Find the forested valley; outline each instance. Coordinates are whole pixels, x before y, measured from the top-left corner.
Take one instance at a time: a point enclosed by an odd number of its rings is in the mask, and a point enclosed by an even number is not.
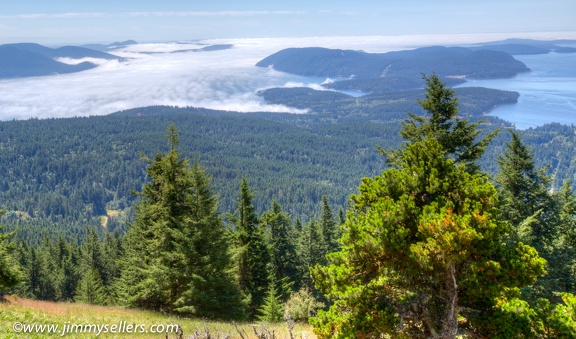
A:
[[[163,106],[134,109],[98,117],[0,122],[0,202],[4,208],[0,246],[0,291],[42,300],[77,301],[100,305],[120,305],[189,316],[228,320],[311,321],[318,337],[492,337],[532,337],[555,338],[576,336],[576,259],[576,201],[572,184],[576,167],[575,127],[553,124],[518,132],[506,121],[484,115],[492,106],[517,100],[517,93],[472,88],[451,90],[436,75],[425,78],[427,88],[403,93],[377,93],[358,98],[302,89],[260,93],[268,102],[303,104],[312,111],[308,114],[238,113]],[[323,96],[307,105],[300,97]]]

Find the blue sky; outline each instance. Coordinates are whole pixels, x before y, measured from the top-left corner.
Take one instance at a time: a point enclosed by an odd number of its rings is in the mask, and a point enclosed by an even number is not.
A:
[[[164,0],[115,0],[82,1],[76,0],[28,0],[24,1],[0,0],[0,43],[28,41],[49,44],[107,42],[130,39],[141,41],[182,40],[213,38],[251,38],[274,37],[332,36],[442,34],[523,33],[546,32],[576,32],[576,0],[483,0],[479,1],[459,0],[432,1],[418,0],[316,1],[312,0],[272,1]]]

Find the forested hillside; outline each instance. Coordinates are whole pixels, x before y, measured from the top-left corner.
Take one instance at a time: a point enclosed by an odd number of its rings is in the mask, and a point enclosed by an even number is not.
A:
[[[354,109],[346,114],[345,107],[354,106],[356,99],[346,97],[335,103],[334,110],[302,115],[254,113],[242,114],[190,108],[152,107],[131,110],[107,116],[82,118],[12,121],[0,123],[0,151],[2,171],[0,201],[8,211],[3,219],[10,229],[19,228],[19,237],[38,239],[41,235],[40,229],[52,235],[62,232],[69,237],[76,238],[83,235],[86,225],[104,225],[110,230],[125,228],[125,221],[131,218],[131,207],[136,198],[130,191],[140,189],[145,181],[145,164],[140,158],[141,153],[150,157],[165,150],[167,145],[162,142],[166,126],[173,122],[181,131],[181,151],[185,157],[199,160],[213,177],[216,191],[220,196],[220,211],[224,213],[233,210],[236,190],[243,176],[248,177],[255,191],[254,201],[258,211],[266,210],[276,198],[290,214],[305,220],[318,211],[320,198],[325,194],[335,206],[345,207],[348,196],[354,192],[360,178],[376,174],[386,167],[384,160],[376,151],[377,144],[385,149],[396,148],[402,141],[398,134],[401,121],[407,117],[406,111],[422,112],[414,102],[421,92],[416,92],[405,98],[393,93],[385,100],[359,98],[360,105],[372,106],[371,110]],[[565,178],[573,178],[576,167],[574,160],[574,128],[553,124],[519,132],[527,144],[534,147],[535,161],[539,166],[551,165],[549,171],[554,174],[554,186],[559,187]],[[498,101],[485,101],[482,96],[469,96],[468,91],[491,94],[491,90],[462,89],[460,104],[464,112],[481,112]],[[478,164],[491,173],[497,172],[496,158],[509,138],[506,133],[500,133],[491,144],[489,150]],[[508,124],[496,118],[490,118],[481,127],[488,131]],[[476,113],[470,117],[475,120],[482,114]],[[282,101],[277,97],[271,97],[273,90],[267,98]]]
[[[551,125],[522,133],[498,128],[498,120],[487,123],[460,117],[456,94],[435,75],[426,78],[424,98],[418,102],[426,115],[411,114],[401,123],[337,121],[318,114],[306,116],[245,115],[184,108],[155,107],[128,111],[105,117],[3,123],[3,148],[22,153],[9,175],[32,174],[19,181],[3,181],[6,191],[17,197],[15,187],[26,187],[28,196],[36,196],[26,211],[9,208],[5,222],[16,231],[0,234],[0,290],[28,298],[56,301],[76,301],[98,305],[117,305],[194,318],[280,322],[286,319],[290,332],[294,322],[310,321],[318,338],[350,337],[471,338],[572,338],[576,336],[575,258],[576,230],[576,196],[568,179],[555,191],[552,184],[572,169],[574,155],[559,156],[574,146],[574,127]],[[524,136],[548,151],[558,161],[549,168],[538,165]],[[125,173],[138,173],[130,184],[141,184],[130,199],[121,192],[130,188],[119,184]],[[222,204],[217,189],[227,194],[230,187],[230,205]],[[51,139],[62,141],[51,150],[41,146]],[[36,132],[26,142],[21,131]],[[366,171],[361,181],[353,171]],[[339,201],[335,196],[356,192]],[[119,216],[130,221],[124,229]],[[138,160],[136,149],[145,149]],[[20,151],[15,145],[29,145]],[[191,157],[182,157],[184,148]]]

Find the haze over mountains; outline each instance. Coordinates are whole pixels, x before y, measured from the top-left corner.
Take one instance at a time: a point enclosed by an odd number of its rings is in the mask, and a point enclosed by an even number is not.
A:
[[[243,112],[257,111],[303,113],[308,110],[265,101],[258,93],[264,89],[283,87],[307,87],[315,89],[360,92],[388,92],[421,87],[420,72],[433,72],[446,76],[477,78],[509,77],[527,70],[526,66],[514,59],[511,54],[566,52],[573,51],[567,46],[572,40],[545,41],[525,40],[505,40],[463,47],[432,47],[416,48],[416,41],[407,39],[401,46],[398,39],[393,46],[388,38],[356,37],[352,38],[266,39],[243,39],[141,44],[131,40],[104,45],[84,45],[80,47],[50,48],[34,44],[12,44],[0,46],[0,95],[0,119],[15,119],[102,115],[125,109],[153,105],[192,106]],[[453,85],[463,80],[454,78],[446,78]],[[308,47],[301,49],[292,46]]]
[[[64,59],[82,60],[83,59],[124,60],[121,57],[87,48],[74,46],[66,46],[54,49],[37,44],[31,43],[18,43],[10,44],[0,45],[0,78],[13,78],[61,74],[77,72],[87,70],[98,66],[98,64],[90,61],[81,61],[75,64],[71,64],[61,61]]]

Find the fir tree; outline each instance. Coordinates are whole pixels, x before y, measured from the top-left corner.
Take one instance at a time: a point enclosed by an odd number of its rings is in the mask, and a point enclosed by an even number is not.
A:
[[[321,226],[323,238],[327,253],[333,252],[339,249],[338,239],[340,234],[332,213],[327,197],[323,195],[322,199],[321,214]]]
[[[550,176],[546,175],[546,168],[536,169],[530,149],[523,143],[517,133],[510,131],[512,138],[506,146],[506,150],[503,155],[498,157],[500,171],[494,180],[499,184],[500,210],[503,218],[511,223],[518,239],[533,245],[542,253],[548,252],[552,250],[551,240],[555,238],[555,225],[558,221],[556,217],[557,207],[549,191],[551,181]]]
[[[281,206],[277,201],[273,201],[271,209],[262,216],[262,219],[266,224],[268,232],[268,238],[267,240],[270,253],[270,265],[272,274],[276,282],[280,282],[280,294],[285,302],[295,286],[299,286],[300,282],[298,271],[298,260],[296,252],[295,237],[295,232],[292,228],[289,217],[282,210]]]
[[[327,262],[325,256],[327,253],[326,246],[324,240],[320,223],[314,219],[311,219],[309,223],[303,228],[300,234],[297,247],[300,266],[300,274],[302,281],[302,286],[310,290],[314,289],[313,281],[310,275],[310,268],[314,267],[317,264],[326,264]]]
[[[241,317],[243,306],[231,272],[232,268],[225,231],[221,219],[217,213],[217,200],[210,190],[210,180],[197,162],[191,169],[188,161],[180,159],[180,155],[176,148],[178,144],[178,135],[175,127],[171,125],[168,130],[169,134],[170,151],[165,155],[158,155],[153,159],[146,159],[150,164],[146,170],[151,182],[145,184],[140,195],[142,200],[136,207],[136,216],[127,233],[125,243],[126,259],[121,261],[121,277],[118,283],[119,297],[126,300],[128,305],[213,318],[230,318]]]
[[[13,255],[13,247],[7,242],[16,234],[14,232],[3,234],[1,230],[5,227],[0,225],[0,296],[3,291],[14,286],[20,282],[22,278],[22,274],[17,261]],[[0,211],[0,217],[6,212],[4,211]]]
[[[248,310],[249,316],[254,316],[262,304],[268,287],[269,279],[269,274],[268,265],[270,261],[270,255],[264,239],[264,228],[260,227],[259,222],[252,203],[253,194],[250,190],[246,178],[243,178],[241,185],[239,198],[235,215],[231,216],[231,221],[236,225],[237,254],[239,286],[244,295],[250,300]]]
[[[258,317],[259,321],[276,322],[281,322],[284,317],[284,305],[282,301],[281,296],[276,285],[276,280],[272,277],[264,300],[262,305],[259,310],[260,315]]]
[[[237,287],[234,275],[231,255],[229,249],[231,244],[222,223],[222,219],[218,214],[218,201],[211,188],[211,179],[201,167],[199,163],[195,161],[191,173],[194,189],[191,193],[190,202],[193,212],[188,221],[190,225],[186,228],[187,232],[183,234],[182,250],[186,257],[186,269],[183,273],[192,277],[187,289],[176,303],[176,311],[193,314],[199,317],[226,319],[240,319],[244,317],[245,304]]]
[[[102,279],[100,273],[96,267],[92,267],[85,271],[82,278],[79,282],[76,292],[75,300],[78,301],[90,304],[99,305],[104,305],[107,299],[107,291],[105,287]]]
[[[423,117],[409,112],[410,119],[403,122],[400,134],[405,139],[412,143],[418,142],[430,137],[437,139],[445,152],[458,163],[464,163],[468,170],[473,172],[479,169],[475,163],[482,155],[489,142],[499,133],[499,129],[492,132],[479,141],[475,141],[481,132],[478,128],[482,121],[471,123],[466,119],[461,119],[458,115],[459,111],[457,98],[454,90],[447,88],[437,75],[433,73],[430,77],[422,76],[426,83],[425,100],[418,101],[421,107],[426,111],[427,115]],[[389,162],[394,163],[402,154],[401,150],[389,152],[379,148],[380,152],[387,156]]]
[[[110,278],[108,273],[101,241],[98,238],[95,229],[88,229],[87,235],[82,244],[80,252],[80,261],[78,269],[82,277],[78,283],[75,299],[86,303],[102,305],[107,301],[109,294],[106,287],[109,283]]]

